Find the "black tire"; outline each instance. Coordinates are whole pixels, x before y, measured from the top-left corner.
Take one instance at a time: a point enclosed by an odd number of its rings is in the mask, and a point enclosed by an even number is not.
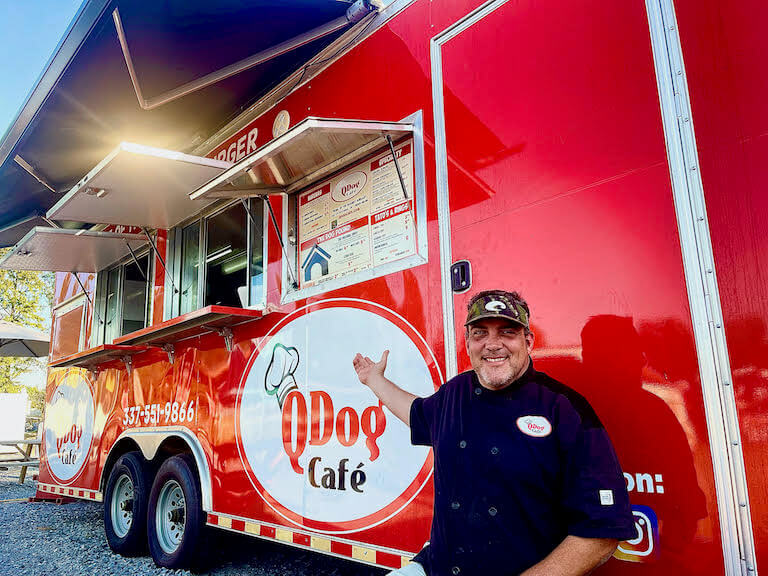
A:
[[[204,532],[205,526],[205,515],[202,509],[199,482],[194,461],[190,455],[185,454],[168,458],[161,466],[154,480],[150,496],[147,523],[149,548],[154,561],[158,566],[174,569],[178,568],[199,569],[206,557]]]
[[[147,551],[146,526],[146,518],[151,482],[148,463],[139,452],[130,452],[121,456],[112,468],[107,484],[104,501],[104,524],[107,541],[113,551],[125,556],[141,555]]]

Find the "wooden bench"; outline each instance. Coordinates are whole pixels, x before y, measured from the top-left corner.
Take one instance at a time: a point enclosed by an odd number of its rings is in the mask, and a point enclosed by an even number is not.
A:
[[[23,484],[26,477],[28,467],[39,468],[39,447],[42,441],[35,439],[24,439],[22,440],[0,440],[0,446],[10,446],[15,448],[19,455],[12,458],[6,459],[0,457],[0,467],[20,467],[19,483]],[[32,458],[32,450],[37,446],[38,448],[38,457]]]

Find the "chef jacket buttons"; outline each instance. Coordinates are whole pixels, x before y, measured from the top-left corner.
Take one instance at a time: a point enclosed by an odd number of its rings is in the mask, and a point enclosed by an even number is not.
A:
[[[499,449],[495,446],[491,448],[491,454],[493,455],[497,455],[499,453]]]
[[[489,515],[491,516],[495,516],[498,512],[496,508],[494,507],[490,507],[488,510]]]
[[[454,510],[458,510],[460,507],[460,503],[455,501],[451,503],[451,508]]]
[[[482,394],[482,389],[480,387],[476,387],[478,388],[475,388],[475,394],[479,396],[480,395]]]
[[[455,566],[451,569],[451,573],[455,576],[457,576],[461,571],[459,567]]]
[[[467,444],[468,443],[464,440],[461,440],[459,443],[459,447],[463,449],[464,448],[466,448]]]

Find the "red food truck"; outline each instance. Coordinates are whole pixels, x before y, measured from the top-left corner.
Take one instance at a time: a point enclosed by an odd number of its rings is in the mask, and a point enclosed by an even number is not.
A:
[[[205,525],[389,568],[406,565],[429,538],[433,493],[431,451],[409,443],[409,431],[357,379],[350,363],[356,351],[377,358],[389,348],[388,376],[416,395],[426,396],[469,365],[463,342],[464,308],[472,292],[497,287],[520,290],[533,307],[534,365],[584,394],[599,413],[618,452],[632,503],[638,537],[622,543],[601,574],[754,574],[767,561],[768,359],[766,352],[768,204],[760,191],[768,180],[768,81],[758,65],[767,47],[768,4],[755,0],[535,1],[397,0],[382,6],[359,2],[150,3],[86,1],[0,147],[1,239],[10,249],[0,266],[57,272],[38,495],[103,501],[106,536],[114,551],[130,555],[148,549],[159,566],[185,566],[194,560]]]

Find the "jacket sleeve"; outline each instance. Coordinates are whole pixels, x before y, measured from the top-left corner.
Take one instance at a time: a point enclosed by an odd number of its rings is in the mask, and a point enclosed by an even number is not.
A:
[[[428,397],[424,398],[416,398],[411,405],[410,414],[411,442],[415,445],[433,446],[433,442],[435,427],[439,420],[439,416],[442,412],[445,385],[442,385],[435,393]]]
[[[623,540],[635,538],[637,533],[631,510],[625,482],[616,454],[606,431],[589,404],[582,397],[571,399],[563,398],[559,408],[559,431],[563,460],[562,506],[567,516],[568,534],[589,538],[612,538]]]

